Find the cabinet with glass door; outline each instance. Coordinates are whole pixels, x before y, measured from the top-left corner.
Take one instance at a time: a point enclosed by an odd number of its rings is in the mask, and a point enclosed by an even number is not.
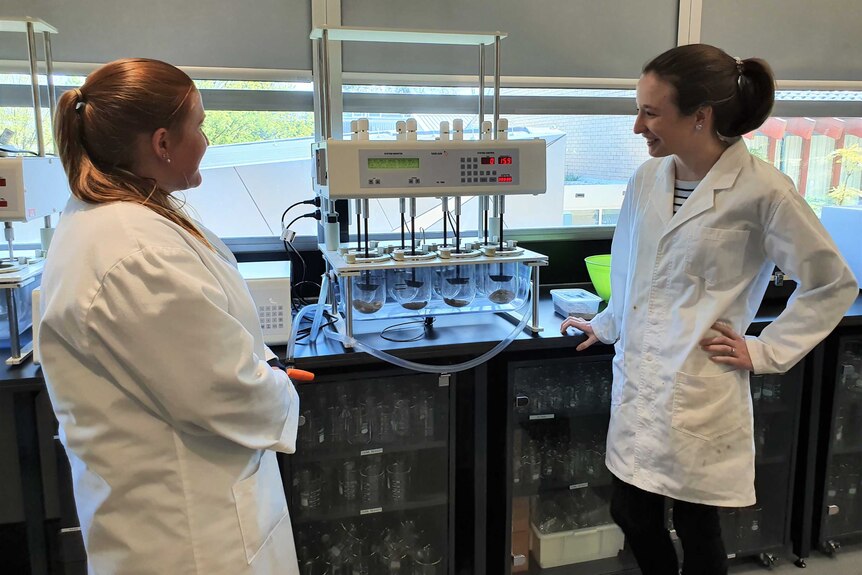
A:
[[[296,453],[283,459],[285,481],[302,575],[445,575],[452,572],[452,531],[450,507],[450,412],[452,397],[451,377],[421,374],[381,374],[328,377],[298,387],[301,411]]]

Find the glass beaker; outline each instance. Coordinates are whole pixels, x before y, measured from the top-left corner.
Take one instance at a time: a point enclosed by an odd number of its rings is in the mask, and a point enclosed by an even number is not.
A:
[[[407,572],[405,567],[407,562],[407,555],[400,547],[383,545],[378,555],[382,569],[381,575],[400,575]]]
[[[323,481],[321,471],[314,467],[308,467],[300,470],[298,476],[298,488],[300,508],[304,510],[315,510],[320,508],[322,500]]]
[[[453,266],[442,266],[438,267],[430,268],[431,270],[433,289],[433,295],[435,299],[442,299],[442,285],[447,269],[453,268]]]
[[[392,419],[392,428],[395,435],[400,438],[404,438],[410,436],[410,405],[407,398],[399,393],[393,398]]]
[[[364,270],[357,276],[351,277],[352,287],[352,300],[351,304],[356,311],[363,314],[371,314],[375,313],[381,309],[385,303],[386,299],[386,283],[384,270]]]
[[[326,443],[331,447],[335,447],[345,442],[348,425],[349,414],[347,408],[339,404],[327,406],[326,436]]]
[[[371,436],[369,422],[367,416],[367,412],[364,405],[360,404],[351,407],[345,411],[348,413],[347,426],[347,441],[352,445],[363,445],[371,442]]]
[[[444,270],[441,285],[441,294],[445,303],[452,307],[459,308],[464,307],[472,303],[476,293],[475,271],[474,266],[468,265],[446,267]]]
[[[432,393],[420,393],[411,405],[411,409],[414,413],[414,434],[418,440],[430,440],[434,438],[435,434],[435,418],[434,397]]]
[[[756,375],[752,374],[750,377],[750,385],[752,401],[752,404],[756,407],[760,401],[762,396],[763,382],[763,376]]]
[[[325,563],[319,555],[313,555],[306,549],[301,553],[302,557],[299,561],[300,573],[302,575],[329,575],[328,565]]]
[[[411,471],[411,467],[406,461],[399,459],[387,466],[386,470],[387,474],[387,483],[389,491],[390,500],[394,503],[403,503],[408,500]]]
[[[777,378],[773,377],[765,376],[762,383],[761,400],[766,403],[779,403],[781,400],[781,383]]]
[[[579,460],[577,451],[573,448],[569,448],[569,449],[559,454],[557,463],[558,473],[558,479],[567,483],[573,483],[578,475],[578,466]]]
[[[375,562],[376,554],[372,552],[367,554],[362,551],[357,551],[351,559],[352,572],[351,570],[351,575],[370,575],[372,572],[372,564]]]
[[[522,478],[525,485],[533,487],[538,485],[541,477],[541,469],[542,465],[541,455],[534,441],[530,441],[522,458]]]
[[[324,424],[313,409],[304,409],[299,419],[298,434],[298,440],[301,448],[310,448],[318,446],[324,442]]]
[[[514,300],[518,292],[518,280],[517,267],[519,264],[512,262],[506,262],[504,263],[490,264],[486,267],[485,284],[488,300],[495,304],[507,304]]]
[[[338,484],[339,494],[345,502],[356,502],[359,489],[359,472],[356,462],[352,460],[344,460],[338,468]]]
[[[395,439],[395,435],[393,427],[393,409],[391,404],[387,402],[382,402],[377,405],[375,412],[376,416],[372,421],[372,438],[374,442],[384,444],[393,442]]]
[[[427,306],[431,298],[432,290],[432,273],[430,268],[421,268],[397,269],[389,272],[390,291],[397,302],[404,308],[410,310],[419,310]]]
[[[442,564],[442,557],[431,545],[424,545],[414,553],[413,575],[439,575]]]
[[[555,474],[555,468],[559,455],[556,449],[550,444],[546,443],[543,447],[542,459],[542,463],[540,468],[541,478],[545,480],[551,480]]]
[[[384,472],[382,466],[377,463],[369,463],[362,468],[360,472],[361,494],[361,501],[363,505],[375,505],[380,503],[382,499],[382,490],[384,486]]]

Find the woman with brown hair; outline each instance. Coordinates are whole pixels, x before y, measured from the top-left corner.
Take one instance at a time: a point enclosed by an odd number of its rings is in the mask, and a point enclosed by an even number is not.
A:
[[[236,575],[298,572],[292,532],[275,451],[294,452],[299,399],[286,374],[266,364],[274,355],[264,344],[256,309],[230,252],[219,239],[185,215],[171,193],[200,185],[199,164],[208,144],[202,129],[204,113],[200,94],[187,74],[164,62],[128,58],[107,64],[91,74],[81,88],[67,91],[59,99],[55,122],[57,144],[73,195],[59,223],[48,257],[42,283],[43,318],[39,338],[44,375],[73,472],[75,497],[91,573]]]
[[[612,243],[611,278],[612,296],[606,309],[589,322],[570,317],[562,325],[563,333],[571,326],[587,334],[578,351],[598,341],[616,344],[606,462],[615,479],[610,512],[623,531],[644,575],[678,575],[677,557],[664,521],[665,503],[672,501],[674,526],[684,548],[683,575],[726,575],[728,558],[722,540],[718,509],[755,504],[753,418],[748,373],[785,373],[829,334],[858,295],[858,284],[814,213],[797,192],[792,181],[773,166],[751,155],[740,136],[758,128],[768,117],[774,101],[774,77],[765,60],[734,58],[712,45],[677,46],[648,62],[637,85],[637,115],[633,131],[644,136],[651,157],[630,179]],[[757,336],[743,336],[754,319],[776,264],[799,284],[784,311]]]

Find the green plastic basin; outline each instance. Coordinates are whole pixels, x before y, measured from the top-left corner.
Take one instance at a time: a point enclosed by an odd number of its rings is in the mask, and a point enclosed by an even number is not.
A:
[[[610,254],[588,256],[585,260],[588,273],[597,295],[607,302],[611,296],[611,279],[610,281],[611,258]]]

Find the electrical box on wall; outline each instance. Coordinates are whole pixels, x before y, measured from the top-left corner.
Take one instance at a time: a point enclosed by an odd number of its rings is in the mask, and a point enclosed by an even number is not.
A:
[[[59,213],[63,210],[70,195],[68,180],[59,158],[53,157],[0,157],[0,221],[13,222],[25,222]]]
[[[289,261],[271,261],[269,262],[246,262],[238,264],[239,271],[246,281],[257,309],[264,340],[267,345],[283,345],[288,343],[291,331],[291,270]]]

